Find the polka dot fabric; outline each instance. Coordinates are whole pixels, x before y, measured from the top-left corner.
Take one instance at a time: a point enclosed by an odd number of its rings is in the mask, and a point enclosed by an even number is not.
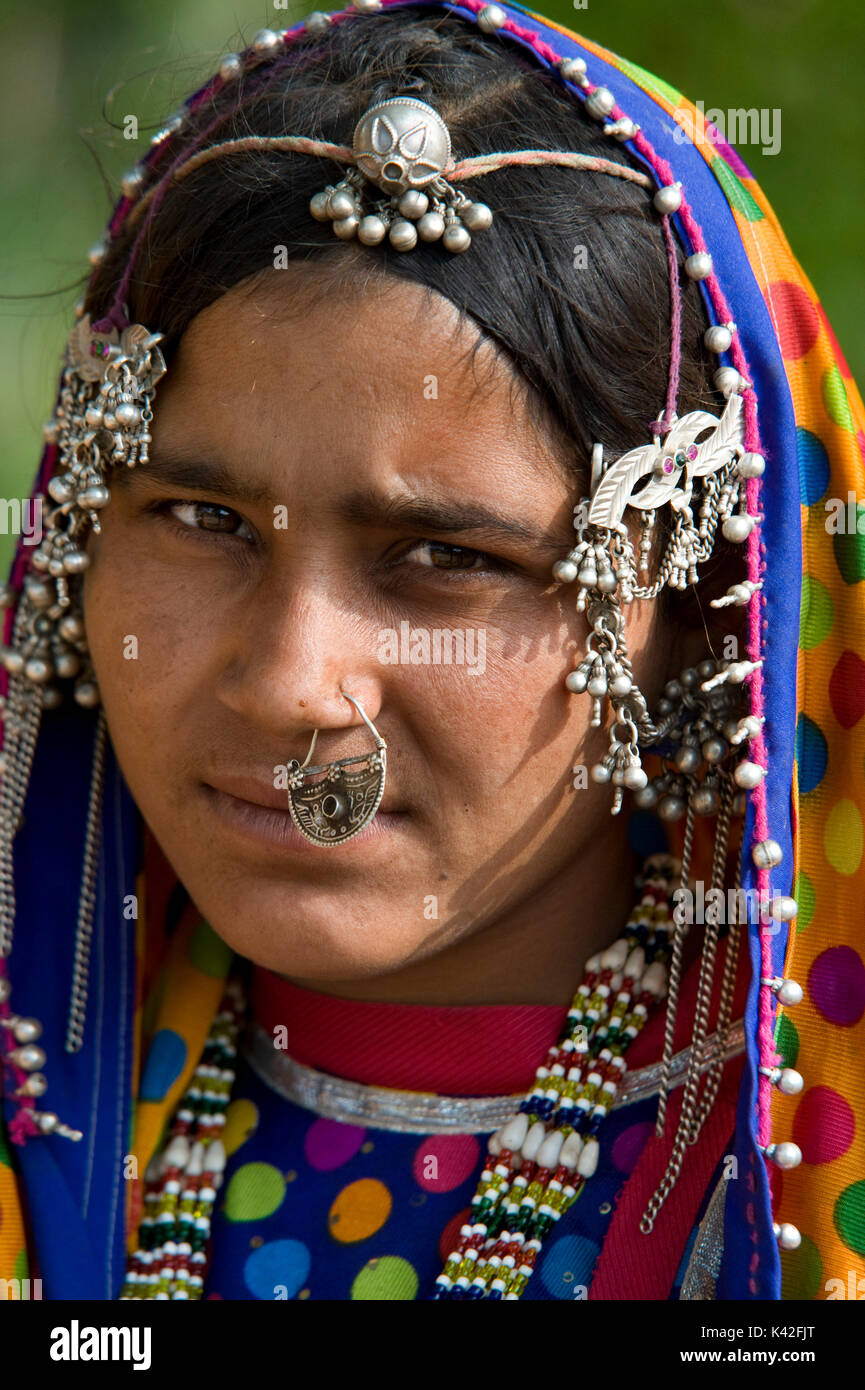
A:
[[[706,124],[703,113],[671,86],[583,38],[580,44],[629,76],[699,138],[696,143],[727,198],[780,345],[795,418],[796,457],[768,459],[765,486],[772,487],[773,468],[798,471],[803,561],[797,695],[796,751],[790,809],[795,859],[793,879],[800,914],[789,939],[784,973],[803,984],[806,999],[792,1011],[778,1010],[776,1041],[786,1063],[800,1069],[806,1085],[798,1098],[772,1093],[772,1137],[781,1140],[816,1125],[826,1133],[805,1144],[801,1166],[784,1174],[782,1203],[775,1202],[775,1219],[795,1223],[805,1237],[799,1251],[782,1253],[782,1298],[826,1299],[829,1279],[843,1279],[865,1252],[865,970],[865,583],[865,406],[813,286],[794,257],[769,202],[738,153]],[[571,33],[530,10],[548,29]]]

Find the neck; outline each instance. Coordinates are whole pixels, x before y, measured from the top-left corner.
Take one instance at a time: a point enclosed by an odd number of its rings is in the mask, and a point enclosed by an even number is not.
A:
[[[294,984],[345,999],[444,1006],[503,1004],[568,1005],[580,981],[586,960],[619,937],[635,900],[634,877],[640,862],[626,843],[626,825],[610,818],[568,863],[529,896],[473,928],[471,922],[483,912],[479,893],[470,912],[451,920],[437,934],[443,945],[431,944],[430,954],[386,975],[363,979],[321,981],[290,976]]]

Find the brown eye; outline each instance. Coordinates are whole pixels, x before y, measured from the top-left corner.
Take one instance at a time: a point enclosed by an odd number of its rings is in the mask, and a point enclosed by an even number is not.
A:
[[[184,526],[192,530],[205,531],[231,535],[240,535],[246,524],[236,512],[219,504],[202,502],[178,502],[171,505],[170,510],[171,515]]]
[[[466,570],[478,567],[476,561],[485,559],[483,554],[476,550],[453,545],[443,542],[425,541],[416,546],[416,553],[421,554],[425,551],[430,555],[428,560],[420,559],[419,563],[440,569],[457,570]]]

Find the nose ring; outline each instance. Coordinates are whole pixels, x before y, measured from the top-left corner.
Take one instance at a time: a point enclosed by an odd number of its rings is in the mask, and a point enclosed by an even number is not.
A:
[[[382,800],[386,777],[386,744],[356,698],[340,690],[340,694],[354,705],[375,739],[375,751],[314,766],[308,766],[316,744],[318,729],[314,730],[309,749],[303,764],[292,758],[288,764],[288,807],[295,827],[312,843],[325,847],[334,847],[345,842],[359,833],[371,822]]]

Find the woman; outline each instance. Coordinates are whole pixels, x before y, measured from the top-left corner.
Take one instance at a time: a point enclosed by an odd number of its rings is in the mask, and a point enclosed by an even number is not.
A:
[[[45,1298],[421,1298],[762,1299],[828,1297],[865,1251],[858,1050],[865,1000],[857,931],[862,849],[862,670],[855,612],[861,568],[856,534],[827,535],[823,502],[854,488],[862,404],[821,310],[747,167],[679,94],[646,73],[520,7],[362,2],[229,54],[127,178],[82,303],[35,491],[46,495],[43,545],[15,557],[7,616],[3,925],[6,1163],[0,1170],[4,1275],[39,1275]]]

